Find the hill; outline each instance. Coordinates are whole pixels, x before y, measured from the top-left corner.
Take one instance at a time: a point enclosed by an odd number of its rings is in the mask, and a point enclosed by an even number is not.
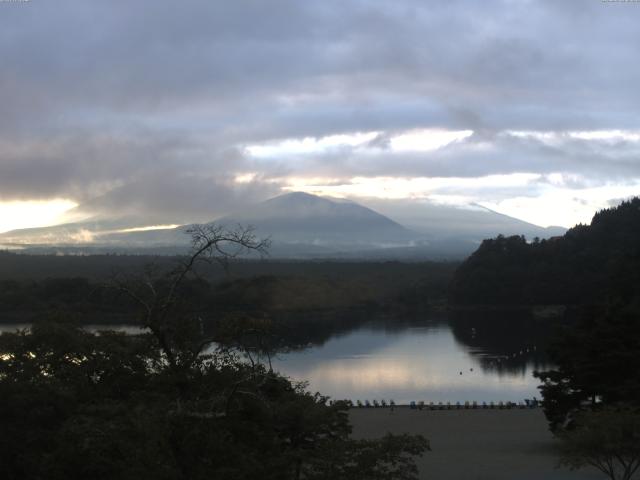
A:
[[[640,302],[640,198],[636,197],[614,208],[603,210],[595,214],[590,225],[579,225],[566,232],[563,236],[528,243],[522,236],[503,236],[483,241],[479,248],[458,268],[451,285],[450,294],[451,303],[458,305],[548,305],[552,304],[581,305],[615,300],[627,303]]]

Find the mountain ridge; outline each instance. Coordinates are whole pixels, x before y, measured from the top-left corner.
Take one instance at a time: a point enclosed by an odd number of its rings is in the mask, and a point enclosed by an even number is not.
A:
[[[379,258],[406,259],[431,258],[461,258],[471,253],[483,238],[520,229],[530,236],[545,236],[545,229],[489,210],[480,205],[481,212],[414,202],[399,203],[399,207],[389,209],[400,217],[412,207],[416,218],[422,218],[423,224],[415,226],[397,221],[395,215],[387,215],[383,204],[374,202],[371,207],[346,199],[335,199],[302,192],[288,192],[211,221],[233,229],[239,225],[252,225],[259,236],[270,236],[273,242],[271,253],[276,258]],[[14,243],[31,248],[61,247],[110,250],[108,248],[141,251],[160,248],[184,252],[190,243],[186,233],[189,225],[140,231],[126,230],[126,220],[94,220],[40,228],[19,230],[0,234],[0,244]]]

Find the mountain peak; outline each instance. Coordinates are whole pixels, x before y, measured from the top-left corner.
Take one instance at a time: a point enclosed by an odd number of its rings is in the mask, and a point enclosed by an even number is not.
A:
[[[293,191],[295,192],[290,192],[282,194],[272,198],[271,200],[278,198],[297,199],[305,198],[310,199],[321,199],[323,198],[317,195],[305,192],[299,191]]]
[[[297,242],[328,243],[332,242],[375,243],[404,242],[413,235],[407,229],[385,216],[369,208],[350,201],[335,200],[303,192],[290,192],[267,200],[247,210],[241,211],[220,220],[224,224],[249,224],[255,227],[257,231],[263,232],[283,241]]]
[[[334,199],[323,197],[305,192],[296,191],[282,194],[267,200],[262,204],[297,204],[301,203],[308,205],[318,204],[318,205],[334,203],[344,203],[336,199],[339,201],[334,201]]]

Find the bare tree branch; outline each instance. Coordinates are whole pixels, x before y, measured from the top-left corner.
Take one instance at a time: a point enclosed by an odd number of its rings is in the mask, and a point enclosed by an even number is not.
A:
[[[122,274],[114,276],[112,284],[139,305],[143,311],[142,324],[149,329],[158,341],[170,365],[176,369],[179,362],[193,363],[207,345],[211,343],[211,339],[200,340],[190,349],[192,353],[183,359],[178,355],[172,342],[170,325],[176,312],[174,308],[178,300],[180,287],[190,275],[197,276],[195,270],[198,260],[221,265],[225,271],[229,272],[229,261],[250,253],[258,253],[261,257],[268,254],[270,240],[259,238],[255,235],[253,227],[239,225],[232,229],[212,223],[192,226],[185,232],[191,236],[191,250],[188,256],[169,272],[162,273],[155,265],[147,265],[142,276],[126,276]],[[202,320],[198,319],[200,326],[200,334],[203,333]]]

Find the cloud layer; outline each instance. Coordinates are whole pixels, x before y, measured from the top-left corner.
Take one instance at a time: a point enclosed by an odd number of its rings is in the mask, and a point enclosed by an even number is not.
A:
[[[133,211],[162,223],[198,220],[279,192],[282,186],[345,185],[371,180],[370,190],[383,179],[437,178],[450,180],[415,195],[469,199],[494,205],[517,198],[538,198],[552,187],[569,203],[582,199],[592,188],[605,188],[608,193],[588,205],[592,209],[640,189],[640,88],[640,63],[638,59],[640,5],[629,3],[573,1],[488,0],[483,2],[361,1],[237,1],[229,2],[148,0],[103,2],[37,0],[0,3],[0,201],[64,198],[81,204],[87,214],[115,215]],[[398,139],[423,131],[448,133],[453,140],[434,144],[423,137],[399,149]],[[516,174],[532,175],[524,185],[474,184],[459,179],[492,179]],[[282,147],[306,140],[314,147],[303,151]],[[348,141],[362,134],[363,142]]]

